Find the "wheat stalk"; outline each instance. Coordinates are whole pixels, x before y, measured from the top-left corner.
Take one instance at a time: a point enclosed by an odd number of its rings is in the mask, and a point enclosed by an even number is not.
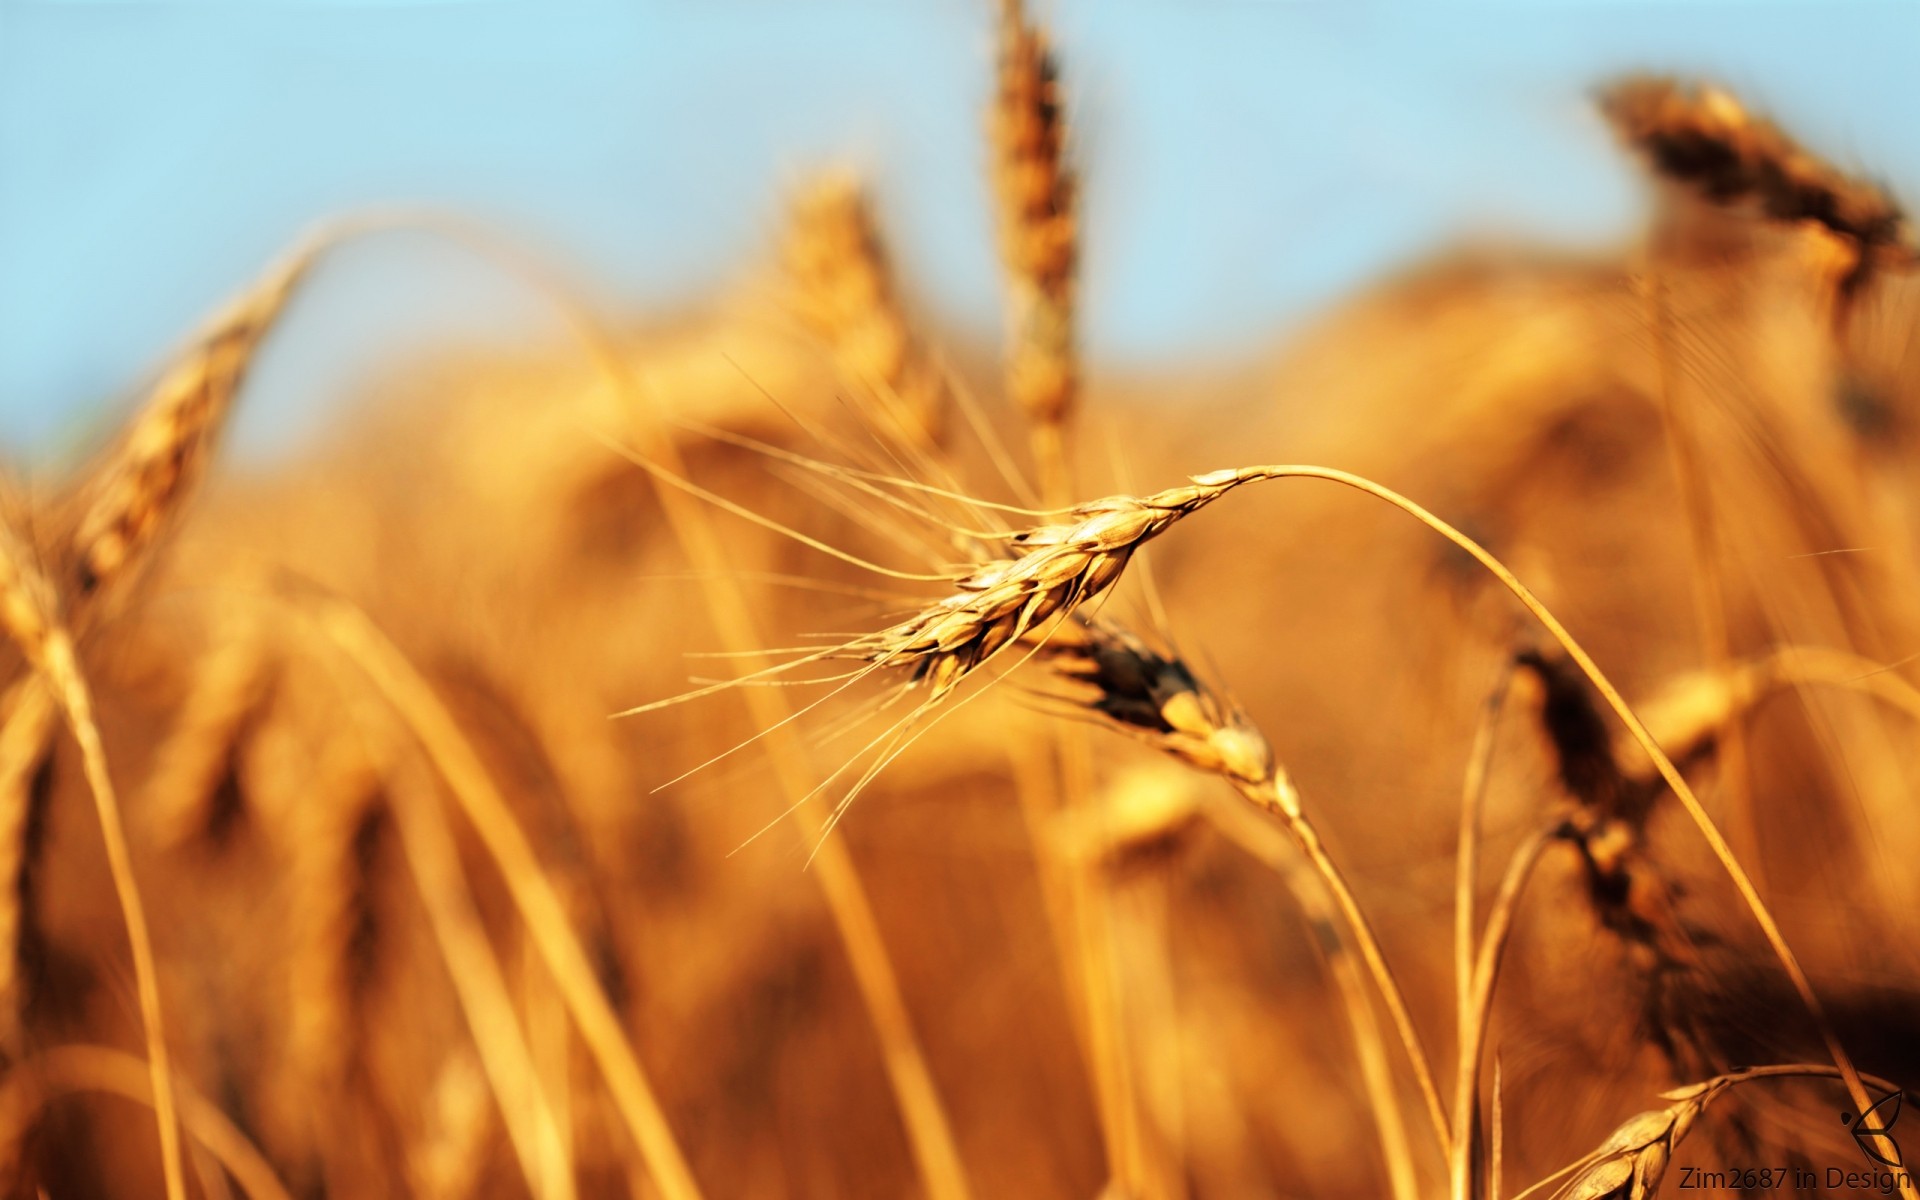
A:
[[[53,589],[9,523],[0,520],[0,625],[32,666],[41,684],[52,692],[80,749],[83,769],[102,830],[109,868],[131,947],[140,1015],[145,1037],[168,1200],[186,1200],[173,1086],[164,1028],[156,961],[116,795],[92,708],[91,694],[78,665],[71,638],[62,622]]]
[[[1289,868],[1282,872],[1323,948],[1355,1034],[1363,1079],[1378,1126],[1391,1187],[1396,1198],[1414,1195],[1415,1180],[1397,1102],[1380,1066],[1380,1039],[1368,1000],[1356,990],[1351,949],[1337,936],[1322,936],[1334,929],[1336,908],[1392,1018],[1444,1150],[1448,1129],[1429,1063],[1400,990],[1371,927],[1301,807],[1294,787],[1277,765],[1269,742],[1243,712],[1202,682],[1185,661],[1152,648],[1143,639],[1107,621],[1073,618],[1043,644],[1040,657],[1056,672],[1090,689],[1084,703],[1108,724],[1143,741],[1197,771],[1222,778],[1257,807],[1274,813],[1319,878],[1309,880]],[[1248,847],[1263,859],[1271,855],[1256,840]],[[1245,837],[1231,821],[1224,828]]]
[[[0,1014],[0,1045],[17,1054],[22,1047],[28,1001],[25,955],[33,917],[34,869],[46,801],[44,782],[59,714],[51,694],[36,675],[14,682],[0,705],[0,996],[5,1002]]]
[[[365,675],[412,732],[498,866],[510,894],[557,985],[659,1190],[671,1200],[697,1200],[700,1194],[655,1093],[567,917],[565,907],[508,804],[451,714],[418,672],[365,615],[345,602],[300,586],[293,592],[302,613],[312,620],[318,631]]]

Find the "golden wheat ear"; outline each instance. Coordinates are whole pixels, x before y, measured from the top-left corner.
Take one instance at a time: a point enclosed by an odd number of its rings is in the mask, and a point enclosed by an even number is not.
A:
[[[869,193],[853,175],[837,171],[819,176],[793,198],[782,252],[791,309],[825,343],[838,367],[870,388],[885,430],[922,455],[937,450],[944,424],[946,401],[941,373],[918,346],[902,305],[885,239]]]
[[[1912,266],[1917,252],[1912,227],[1900,205],[1879,186],[1845,172],[1803,147],[1770,121],[1752,114],[1729,92],[1707,84],[1688,86],[1667,78],[1636,76],[1614,83],[1598,93],[1599,108],[1620,137],[1660,177],[1715,208],[1746,210],[1782,225],[1822,229],[1845,246],[1850,262],[1838,284],[1842,298],[1855,294],[1879,268]]]
[[[121,589],[143,567],[194,493],[217,446],[232,405],[260,345],[322,246],[316,239],[301,245],[210,321],[165,368],[137,413],[72,489],[73,521],[59,568],[61,590],[71,595],[75,617],[99,606],[99,598]]]
[[[1002,0],[999,16],[996,91],[989,117],[989,140],[1002,260],[1006,278],[1009,338],[1006,380],[1009,395],[1030,419],[1036,459],[1050,503],[1061,503],[1071,490],[1065,475],[1064,428],[1075,406],[1080,374],[1076,346],[1076,277],[1078,257],[1077,183],[1068,152],[1068,125],[1057,60],[1045,32],[1029,19],[1021,0]]]

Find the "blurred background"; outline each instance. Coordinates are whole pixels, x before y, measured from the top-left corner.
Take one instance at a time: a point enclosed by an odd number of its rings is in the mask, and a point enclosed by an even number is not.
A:
[[[8,0],[0,6],[0,433],[17,452],[48,453],[157,363],[182,331],[179,313],[207,311],[312,220],[368,205],[429,203],[499,223],[564,255],[633,309],[673,312],[760,261],[775,236],[783,194],[822,162],[851,164],[874,184],[902,273],[938,322],[984,341],[999,329],[989,197],[980,132],[992,43],[983,5],[956,0],[873,3],[373,3]],[[1319,305],[1444,240],[1537,238],[1585,248],[1616,243],[1634,228],[1643,193],[1588,103],[1592,85],[1628,68],[1716,78],[1759,107],[1787,112],[1804,138],[1899,188],[1920,176],[1910,59],[1920,15],[1905,3],[1353,4],[1056,0],[1041,11],[1074,66],[1067,80],[1085,183],[1083,333],[1094,371],[1121,371],[1260,347]],[[383,355],[437,333],[499,333],[514,293],[458,264],[387,247],[368,251],[302,305],[299,336],[281,339],[238,421],[240,444],[252,452],[288,445]]]

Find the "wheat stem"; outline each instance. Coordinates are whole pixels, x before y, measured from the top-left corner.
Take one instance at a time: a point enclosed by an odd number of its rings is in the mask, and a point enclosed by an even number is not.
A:
[[[1410,1062],[1443,1161],[1448,1157],[1451,1141],[1450,1126],[1430,1064],[1400,988],[1369,921],[1313,826],[1301,809],[1298,793],[1284,774],[1278,774],[1270,786],[1239,785],[1243,797],[1278,818],[1325,883],[1354,940]]]
[[[606,1082],[617,1109],[662,1195],[669,1200],[698,1200],[700,1193],[656,1096],[566,914],[565,908],[508,804],[455,720],[419,673],[363,613],[344,602],[307,591],[300,609],[312,618],[322,633],[361,669],[412,730],[501,871],[501,875]]]

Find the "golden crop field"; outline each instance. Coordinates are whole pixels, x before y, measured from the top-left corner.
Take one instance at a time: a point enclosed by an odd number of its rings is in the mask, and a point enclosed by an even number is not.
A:
[[[1898,1112],[1920,1075],[1920,356],[1916,242],[1896,202],[1714,85],[1641,76],[1606,84],[1597,102],[1655,198],[1633,243],[1605,253],[1536,248],[1441,252],[1325,311],[1265,359],[1133,379],[1082,360],[1083,181],[1057,53],[1015,1],[1000,7],[981,151],[997,206],[1005,343],[951,345],[890,258],[886,217],[859,176],[833,170],[794,188],[779,249],[746,282],[672,321],[632,321],[549,256],[455,213],[349,213],[316,229],[180,342],[167,368],[69,476],[9,482],[0,527],[0,1166],[15,1197],[569,1197],[1622,1198],[1668,1194],[1911,1195]],[[368,390],[335,431],[266,468],[220,452],[255,355],[337,248],[396,230],[449,242],[561,318],[562,340],[428,352]]]

